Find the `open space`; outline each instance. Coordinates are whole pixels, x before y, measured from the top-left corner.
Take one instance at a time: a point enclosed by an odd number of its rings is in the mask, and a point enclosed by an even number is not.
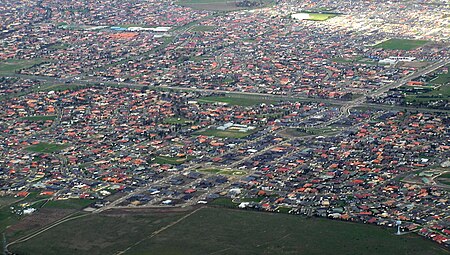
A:
[[[434,79],[430,81],[433,84],[450,84],[450,72],[445,72],[447,73],[441,73]],[[446,67],[450,69],[450,66],[448,66]]]
[[[194,122],[190,120],[185,118],[179,117],[169,117],[171,118],[167,118],[162,121],[166,124],[180,124],[184,125],[187,124],[191,124]]]
[[[436,88],[422,87],[418,88],[416,93],[410,93],[406,94],[405,98],[407,103],[414,105],[426,105],[435,101],[443,100],[448,102],[450,97],[450,84],[446,84],[448,85],[443,85]]]
[[[449,252],[435,244],[414,234],[399,236],[393,235],[394,230],[367,225],[316,218],[309,218],[284,214],[276,214],[234,210],[219,208],[203,208],[176,224],[155,235],[151,233],[182,217],[186,213],[142,214],[117,214],[113,213],[88,216],[64,223],[25,242],[10,247],[11,251],[19,255],[34,254],[113,254],[129,248],[124,254],[288,254],[430,254],[449,254]]]
[[[233,130],[219,130],[215,128],[210,128],[205,130],[197,132],[196,135],[215,136],[215,137],[226,138],[243,138],[257,131],[255,130],[251,130],[246,132],[242,132]]]
[[[437,177],[436,181],[442,184],[449,185],[450,185],[450,172],[445,172],[447,173],[444,173]]]
[[[65,144],[55,144],[42,142],[28,147],[27,146],[26,150],[31,152],[46,153],[51,153],[59,151],[69,146]]]
[[[382,48],[388,50],[412,50],[420,47],[429,42],[425,40],[419,40],[399,39],[390,39],[386,41],[385,41],[374,46],[374,47],[378,48]]]
[[[206,10],[225,11],[233,11],[238,10],[255,8],[259,8],[270,5],[272,2],[268,0],[258,1],[249,1],[249,3],[255,3],[250,6],[242,6],[236,3],[240,1],[218,0],[181,0],[176,3],[179,5],[196,9]]]
[[[33,116],[23,117],[24,120],[37,121],[41,121],[54,120],[58,117],[54,115],[41,115],[39,116]]]
[[[29,68],[35,65],[42,64],[40,63],[46,62],[42,59],[21,60],[17,59],[11,59],[9,60],[1,61],[0,64],[0,74],[9,74],[13,73],[22,69]]]
[[[195,157],[190,156],[182,157],[176,157],[160,156],[156,156],[152,162],[164,165],[162,164],[178,165],[190,160],[194,158]]]
[[[293,16],[296,17],[301,17],[300,19],[306,20],[317,21],[323,21],[328,20],[337,16],[339,15],[332,13],[328,13],[310,12],[301,12],[303,13],[298,13]]]
[[[259,97],[245,96],[231,95],[229,96],[213,96],[203,97],[198,99],[198,102],[203,103],[224,103],[232,105],[247,106],[251,106],[264,103],[272,103],[276,101]]]
[[[85,199],[66,199],[64,200],[53,200],[46,203],[43,207],[48,208],[71,209],[76,209],[78,210],[86,207],[95,202],[95,200]]]
[[[246,174],[246,172],[238,170],[226,169],[200,169],[199,172],[208,173],[217,174],[226,175],[230,175],[241,176]]]

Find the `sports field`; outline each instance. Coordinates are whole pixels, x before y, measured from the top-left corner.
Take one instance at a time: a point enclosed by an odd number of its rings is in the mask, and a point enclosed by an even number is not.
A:
[[[399,39],[390,39],[386,41],[385,41],[374,46],[376,48],[380,48],[388,50],[412,50],[420,47],[429,42],[425,40],[419,40]]]
[[[399,236],[393,235],[394,230],[369,225],[281,214],[276,214],[220,208],[202,208],[175,224],[171,224],[188,213],[181,213],[113,214],[94,214],[59,225],[26,242],[11,246],[10,250],[18,255],[35,254],[60,254],[116,254],[122,250],[126,255],[137,254],[156,254],[160,255],[173,254],[246,254],[295,254],[299,255],[322,254],[361,254],[368,255],[377,254],[442,255],[450,253],[439,246],[414,234]],[[155,232],[165,226],[170,226],[161,231]]]

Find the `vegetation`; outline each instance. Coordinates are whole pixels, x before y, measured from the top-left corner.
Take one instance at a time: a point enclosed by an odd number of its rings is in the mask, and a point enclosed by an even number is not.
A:
[[[38,116],[33,116],[23,117],[22,119],[26,120],[35,121],[41,121],[54,120],[58,117],[54,115],[40,115]]]
[[[194,122],[190,120],[185,118],[179,117],[171,117],[164,119],[163,123],[164,122],[166,124],[183,124],[183,125],[187,124],[191,124]]]
[[[237,1],[219,0],[179,0],[177,4],[188,7],[196,9],[210,10],[221,11],[232,11],[246,9],[256,8],[260,8],[266,6],[268,6],[274,2],[270,0],[261,0],[263,1],[255,0],[241,0]]]
[[[192,29],[192,31],[199,32],[212,31],[216,28],[213,26],[208,26],[200,25],[196,25],[198,26],[194,26]]]
[[[420,47],[429,42],[425,40],[418,40],[398,39],[390,39],[388,40],[383,42],[376,45],[374,46],[377,48],[381,48],[389,50],[412,50]]]
[[[196,132],[196,135],[215,136],[215,137],[226,138],[242,138],[247,136],[255,132],[256,132],[256,130],[246,131],[248,132],[243,132],[232,130],[219,130],[215,128],[211,128],[203,131]]]
[[[332,18],[337,16],[337,14],[321,13],[307,13],[309,14],[309,18],[306,20],[317,21],[324,21]]]
[[[26,150],[31,151],[29,152],[47,153],[51,153],[59,151],[69,146],[65,144],[56,144],[41,142],[41,143],[27,147]]]
[[[425,88],[421,88],[417,90],[413,93],[408,93],[405,98],[406,102],[415,105],[420,105],[427,104],[431,102],[441,100],[448,101],[450,98],[450,84],[446,84],[448,85],[443,85],[436,88],[431,88],[429,87]]]
[[[331,135],[339,132],[340,130],[339,128],[330,126],[331,127],[317,128],[289,128],[285,130],[284,129],[284,134],[290,136],[294,137],[298,137],[314,135]]]
[[[171,222],[177,219],[180,214],[163,213],[165,214],[137,215],[101,215],[93,214],[71,221],[66,222],[24,243],[14,245],[9,249],[16,254],[26,255],[27,254],[47,254],[45,255],[57,254],[61,255],[68,254],[89,254],[93,255],[100,254],[114,254],[119,251],[124,249]]]
[[[231,96],[213,96],[203,97],[198,99],[198,102],[203,103],[224,103],[232,105],[247,106],[251,106],[264,103],[268,104],[269,103],[274,103],[274,101],[275,100],[258,97],[249,96],[229,95]]]
[[[439,74],[436,78],[430,81],[431,83],[436,84],[450,84],[450,72],[446,72],[448,73],[443,73]],[[450,69],[450,66],[447,67]]]
[[[86,207],[95,202],[94,200],[86,199],[69,199],[65,200],[54,200],[50,201],[43,206],[46,208],[51,208],[70,209],[81,209]]]
[[[10,59],[0,62],[0,74],[9,74],[13,73],[22,69],[26,69],[42,63],[46,61],[42,59],[21,60],[19,59]]]
[[[439,246],[414,234],[399,236],[392,235],[394,230],[369,225],[282,214],[273,214],[239,210],[229,210],[221,208],[203,208],[180,222],[151,237],[153,232],[181,217],[181,213],[147,214],[143,215],[135,214],[94,214],[61,224],[25,242],[11,246],[11,251],[17,254],[114,254],[129,248],[125,254],[228,254],[369,254],[449,254]],[[212,202],[222,205],[236,206],[230,199],[218,199]]]
[[[162,164],[179,165],[184,163],[196,157],[191,156],[181,157],[179,157],[157,156],[152,160],[155,163]]]
[[[246,174],[246,172],[238,170],[226,169],[223,170],[219,169],[200,169],[199,172],[210,173],[214,174],[229,175],[241,176]]]

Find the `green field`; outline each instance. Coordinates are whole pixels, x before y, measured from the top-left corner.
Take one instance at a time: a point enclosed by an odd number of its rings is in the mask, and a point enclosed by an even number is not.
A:
[[[249,106],[257,105],[259,104],[266,103],[266,104],[275,102],[274,100],[257,97],[248,96],[248,97],[244,96],[240,97],[241,96],[210,96],[206,97],[203,97],[198,99],[197,101],[201,103],[226,103],[230,105]]]
[[[48,48],[56,50],[66,49],[70,47],[70,45],[68,44],[62,43],[59,43],[52,45]]]
[[[443,73],[439,74],[436,78],[430,81],[430,83],[435,84],[450,84],[450,72],[446,72],[448,73]],[[448,67],[449,69],[450,67],[450,66]]]
[[[450,185],[450,172],[446,172],[448,173],[441,174],[436,180],[440,183],[447,185]]]
[[[69,199],[65,200],[54,200],[50,201],[43,206],[46,208],[50,208],[69,209],[81,209],[86,207],[95,202],[95,200],[85,199]]]
[[[162,165],[166,164],[173,165],[179,165],[184,163],[194,158],[193,156],[181,157],[176,157],[160,156],[156,156],[152,162],[157,163]]]
[[[435,89],[430,88],[426,88],[425,90],[426,92],[414,94],[408,94],[405,96],[406,102],[408,102],[414,105],[419,104],[424,104],[435,101],[440,100],[444,100],[449,101],[450,97],[450,84],[446,84],[448,85],[443,85]]]
[[[54,144],[42,142],[41,143],[27,147],[26,150],[32,152],[47,153],[51,153],[59,151],[69,146],[65,144]]]
[[[429,42],[425,40],[419,40],[399,39],[390,39],[386,41],[385,41],[374,46],[374,47],[389,50],[412,50],[420,47]]]
[[[215,174],[228,175],[241,176],[246,174],[246,172],[238,170],[226,169],[220,170],[222,169],[201,169],[197,171],[199,172]]]
[[[23,60],[17,59],[8,59],[10,60],[1,61],[0,64],[0,74],[10,74],[20,70],[23,69],[29,68],[35,65],[42,64],[40,63],[46,62],[42,59]]]
[[[188,7],[195,9],[209,10],[220,11],[231,11],[247,9],[261,8],[266,6],[270,6],[273,2],[270,0],[265,0],[260,1],[250,0],[258,5],[251,7],[240,7],[235,4],[240,1],[218,0],[181,0],[177,2],[178,5]]]
[[[339,133],[342,129],[335,127],[326,127],[324,128],[307,128],[303,129],[297,128],[288,128],[282,131],[281,134],[282,134],[293,137],[298,137],[316,135],[331,135]]]
[[[23,117],[22,119],[26,120],[35,121],[41,121],[54,120],[58,117],[54,115],[41,115],[39,116],[33,116]]]
[[[332,18],[337,16],[336,14],[318,13],[306,13],[309,14],[309,18],[306,20],[317,21],[324,21]]]
[[[216,28],[214,26],[210,26],[198,25],[199,26],[194,26],[192,29],[192,31],[199,32],[212,31]]]
[[[295,254],[299,255],[330,254],[362,254],[366,255],[379,254],[400,254],[417,255],[450,254],[439,246],[414,234],[399,236],[393,235],[394,229],[386,229],[370,225],[336,221],[318,218],[309,218],[284,214],[275,214],[220,208],[203,208],[176,224],[152,236],[153,232],[181,217],[182,213],[149,213],[140,215],[126,214],[122,215],[114,214],[91,215],[61,224],[23,243],[11,246],[10,250],[18,255],[35,254],[59,255],[72,254],[115,254],[126,249],[125,255],[137,254],[141,255],[150,254],[166,255],[171,254],[246,254]]]
[[[55,254],[61,255],[68,254],[88,254],[92,255],[99,254],[114,254],[118,251],[123,249],[171,222],[179,217],[179,214],[162,214],[140,215],[96,215],[92,215],[67,222],[54,228],[35,238],[19,245],[10,247],[10,250],[17,254],[23,255],[30,254],[44,254],[48,255]]]
[[[168,124],[183,124],[181,125],[191,124],[194,122],[190,120],[185,118],[179,117],[170,117],[165,119],[164,119],[163,123]]]
[[[243,138],[257,131],[257,130],[248,131],[246,132],[242,132],[231,130],[219,130],[215,128],[211,128],[203,131],[196,132],[195,135],[199,135],[212,136],[223,138]]]

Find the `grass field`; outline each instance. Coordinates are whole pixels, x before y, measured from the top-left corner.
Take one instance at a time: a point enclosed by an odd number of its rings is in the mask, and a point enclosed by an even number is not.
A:
[[[54,144],[42,142],[41,143],[27,147],[26,150],[31,152],[46,153],[51,153],[59,151],[69,146],[65,144]]]
[[[450,254],[439,246],[414,234],[399,236],[393,235],[394,230],[368,225],[281,214],[273,214],[240,210],[232,210],[221,208],[204,208],[171,227],[149,238],[152,232],[178,219],[182,215],[169,213],[138,215],[92,215],[64,223],[25,242],[11,247],[11,251],[18,255],[35,254],[115,254],[119,251],[129,248],[124,254],[156,254],[160,255],[177,254],[298,254],[363,254],[367,255],[378,254],[400,254],[417,255]]]
[[[450,84],[450,72],[446,72],[448,73],[443,73],[439,74],[436,78],[430,81],[430,83],[435,84]]]
[[[10,74],[20,70],[23,69],[29,68],[35,65],[45,62],[43,59],[22,60],[16,59],[9,59],[11,60],[1,61],[0,64],[0,74]]]
[[[381,48],[389,50],[412,50],[420,47],[428,43],[428,41],[422,40],[418,40],[398,39],[390,39],[386,41],[385,41],[374,46],[374,47],[379,48]]]
[[[183,124],[181,125],[191,124],[194,122],[190,120],[185,118],[179,117],[170,117],[163,120],[165,121],[162,121],[166,124]]]
[[[231,130],[219,130],[215,128],[211,128],[206,130],[197,132],[194,134],[198,135],[213,136],[223,138],[242,138],[247,136],[257,131],[257,130],[248,131],[246,132],[242,132]]]
[[[314,135],[331,135],[339,132],[340,130],[339,128],[333,127],[326,127],[324,128],[307,128],[303,130],[302,129],[294,128],[289,128],[284,130],[281,134],[284,135],[292,137],[298,137]]]
[[[29,241],[11,248],[14,253],[22,255],[31,254],[44,254],[48,255],[55,254],[89,254],[93,255],[98,254],[114,254],[139,240],[172,221],[176,219],[179,215],[175,214],[129,215],[93,215],[67,222]]]
[[[216,28],[214,26],[210,26],[198,25],[199,26],[194,26],[192,29],[192,31],[199,32],[212,31]]]
[[[181,157],[176,157],[160,156],[156,156],[153,161],[155,163],[162,164],[179,165],[194,158],[193,156]]]
[[[273,3],[271,0],[263,0],[261,5],[253,7],[239,7],[236,5],[236,1],[224,0],[181,0],[177,2],[178,5],[188,7],[195,9],[209,10],[222,11],[231,11],[247,9],[260,8],[266,6],[268,6]],[[259,1],[256,2],[259,3]]]
[[[324,21],[332,18],[337,16],[336,14],[318,13],[304,13],[310,15],[308,16],[310,17],[305,20],[318,21]]]
[[[69,209],[81,209],[86,207],[95,202],[95,200],[85,199],[69,199],[65,200],[53,200],[46,203],[44,207],[46,208],[50,208]]]
[[[450,84],[446,84],[448,85],[443,85],[439,87],[436,89],[430,89],[426,92],[418,94],[408,94],[405,96],[406,102],[408,102],[414,105],[417,104],[422,104],[431,102],[439,100],[445,100],[449,101],[450,97]]]
[[[450,172],[446,172],[448,173],[441,174],[436,180],[440,183],[447,185],[450,185]]]
[[[33,116],[23,117],[22,119],[26,120],[35,121],[41,121],[54,120],[58,117],[54,115],[41,115],[39,116]]]
[[[222,169],[201,169],[197,171],[199,172],[208,173],[216,174],[227,175],[241,176],[246,174],[246,172],[238,170],[226,169],[220,170]]]
[[[197,101],[201,103],[226,103],[232,105],[247,106],[251,106],[264,103],[268,104],[269,103],[274,103],[275,101],[274,100],[266,99],[258,97],[254,97],[248,96],[249,97],[242,96],[244,97],[236,96],[209,96],[207,97],[203,97],[198,99]]]
[[[60,91],[71,90],[75,90],[86,87],[86,86],[71,84],[57,84],[55,85],[45,86],[35,90],[38,91]]]

